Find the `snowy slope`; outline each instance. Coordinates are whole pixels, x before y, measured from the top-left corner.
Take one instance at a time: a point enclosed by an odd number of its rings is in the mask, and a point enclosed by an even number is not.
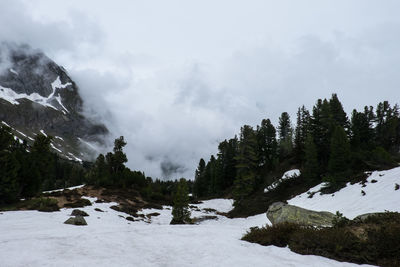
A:
[[[344,188],[332,195],[320,195],[319,191],[323,185],[323,183],[309,190],[309,192],[317,192],[312,198],[308,198],[309,194],[307,192],[297,196],[287,202],[290,204],[309,209],[320,211],[329,211],[335,213],[339,211],[345,216],[351,219],[357,216],[365,213],[376,212],[393,211],[400,212],[400,189],[395,191],[395,183],[400,184],[400,167],[398,167],[393,169],[384,171],[375,171],[369,176],[364,188],[361,183],[351,185],[350,183]],[[373,184],[372,180],[378,181]],[[365,195],[362,194],[362,189],[365,193]]]
[[[43,106],[52,108],[56,110],[59,110],[58,108],[54,106],[51,102],[55,99],[59,105],[62,109],[61,110],[65,115],[65,112],[69,112],[62,103],[60,93],[56,97],[55,94],[57,89],[63,89],[73,84],[71,83],[62,84],[58,75],[57,78],[51,83],[52,91],[46,98],[37,93],[28,94],[24,93],[16,93],[13,89],[4,87],[0,85],[0,98],[1,98],[14,105],[19,105],[18,100],[23,99],[27,99]]]
[[[162,210],[144,210],[143,213],[160,212],[160,216],[152,218],[151,223],[143,221],[130,222],[121,216],[128,216],[109,208],[115,203],[93,203],[93,206],[83,208],[90,216],[86,218],[89,226],[75,226],[63,224],[73,209],[64,209],[59,212],[45,213],[34,211],[25,211],[3,212],[0,216],[0,263],[1,267],[32,266],[173,266],[307,266],[354,266],[354,264],[343,263],[317,256],[306,256],[295,254],[287,248],[280,248],[272,246],[267,247],[239,240],[249,227],[265,225],[268,221],[265,214],[253,216],[246,219],[230,219],[220,216],[215,220],[204,221],[199,225],[169,225],[171,218],[171,212],[170,207],[166,207]],[[229,211],[232,207],[232,201],[224,199],[215,199],[196,206],[201,209],[211,208],[224,212]],[[196,211],[191,216],[210,215],[216,214]],[[105,212],[94,211],[98,207]]]

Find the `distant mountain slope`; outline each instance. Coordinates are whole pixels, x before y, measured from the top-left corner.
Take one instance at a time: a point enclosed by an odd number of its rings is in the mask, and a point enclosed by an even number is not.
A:
[[[320,195],[319,191],[323,185],[323,183],[311,189],[307,192],[290,199],[287,203],[294,205],[313,210],[320,211],[329,211],[335,213],[337,210],[350,219],[365,213],[391,211],[400,212],[400,188],[397,188],[396,184],[400,185],[400,166],[386,171],[375,171],[371,173],[366,182],[364,187],[362,183],[350,184],[349,182],[346,187],[333,194]],[[315,193],[312,198],[308,198],[314,191]]]
[[[0,45],[0,123],[9,125],[17,137],[31,142],[35,135],[41,132],[55,137],[52,146],[55,151],[70,159],[80,160],[82,158],[87,158],[93,152],[89,145],[83,145],[90,141],[100,141],[102,135],[109,133],[104,125],[89,120],[82,115],[83,102],[79,94],[77,85],[68,75],[65,69],[59,66],[40,51],[34,50],[26,46],[20,46],[4,43]]]

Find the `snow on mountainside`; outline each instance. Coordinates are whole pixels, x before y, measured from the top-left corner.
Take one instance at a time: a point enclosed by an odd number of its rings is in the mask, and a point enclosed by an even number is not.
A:
[[[1,43],[0,48],[0,92],[0,120],[11,127],[15,136],[20,139],[25,139],[30,143],[39,132],[58,137],[53,140],[52,149],[66,158],[79,161],[83,158],[90,158],[98,153],[90,146],[90,142],[102,142],[102,137],[109,132],[104,125],[91,121],[82,114],[83,108],[83,101],[79,94],[77,86],[69,76],[64,68],[58,65],[41,52],[28,47],[5,43]]]
[[[289,204],[299,206],[308,209],[319,211],[329,211],[334,213],[337,211],[341,212],[345,216],[351,219],[361,214],[373,212],[378,212],[391,211],[400,212],[400,189],[396,190],[396,184],[400,184],[400,167],[384,171],[373,171],[368,178],[364,187],[362,183],[358,183],[351,185],[349,182],[346,187],[333,194],[326,195],[320,195],[319,191],[323,185],[323,183],[311,189],[307,192],[297,196],[288,201]],[[314,191],[315,193],[312,198],[308,198]],[[365,195],[361,192],[365,192]]]

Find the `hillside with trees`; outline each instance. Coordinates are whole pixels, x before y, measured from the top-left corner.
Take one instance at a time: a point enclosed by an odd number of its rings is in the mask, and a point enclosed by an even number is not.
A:
[[[292,124],[289,114],[285,112],[280,116],[278,126],[274,126],[269,119],[264,119],[254,128],[248,125],[241,127],[239,135],[221,142],[218,147],[218,152],[216,156],[212,155],[208,162],[201,158],[195,174],[194,195],[200,198],[207,198],[221,196],[232,196],[235,200],[235,209],[231,216],[243,216],[255,214],[266,210],[271,199],[280,200],[310,188],[322,182],[326,182],[325,193],[335,192],[357,177],[362,177],[364,171],[389,168],[395,166],[399,159],[400,143],[400,118],[398,105],[391,106],[388,101],[380,102],[376,108],[367,105],[362,111],[353,110],[349,118],[345,111],[342,104],[335,93],[328,99],[318,99],[310,112],[305,106],[298,108],[296,122],[296,126]],[[277,180],[288,168],[300,168],[302,175],[297,179],[281,185],[288,188],[277,188],[276,192],[264,194],[263,189]],[[260,209],[251,211],[251,205],[265,205]]]

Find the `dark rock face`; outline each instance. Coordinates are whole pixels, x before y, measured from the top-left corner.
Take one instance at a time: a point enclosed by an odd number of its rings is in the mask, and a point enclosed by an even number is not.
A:
[[[15,135],[28,141],[42,130],[49,135],[62,137],[55,141],[54,145],[66,155],[71,153],[79,157],[89,151],[82,151],[82,144],[80,140],[101,142],[102,137],[109,132],[104,125],[93,122],[83,116],[83,102],[79,94],[77,85],[68,75],[65,69],[59,66],[40,51],[34,50],[26,46],[20,46],[2,43],[0,47],[0,124],[2,120],[15,129],[30,137],[20,136],[17,131]]]

